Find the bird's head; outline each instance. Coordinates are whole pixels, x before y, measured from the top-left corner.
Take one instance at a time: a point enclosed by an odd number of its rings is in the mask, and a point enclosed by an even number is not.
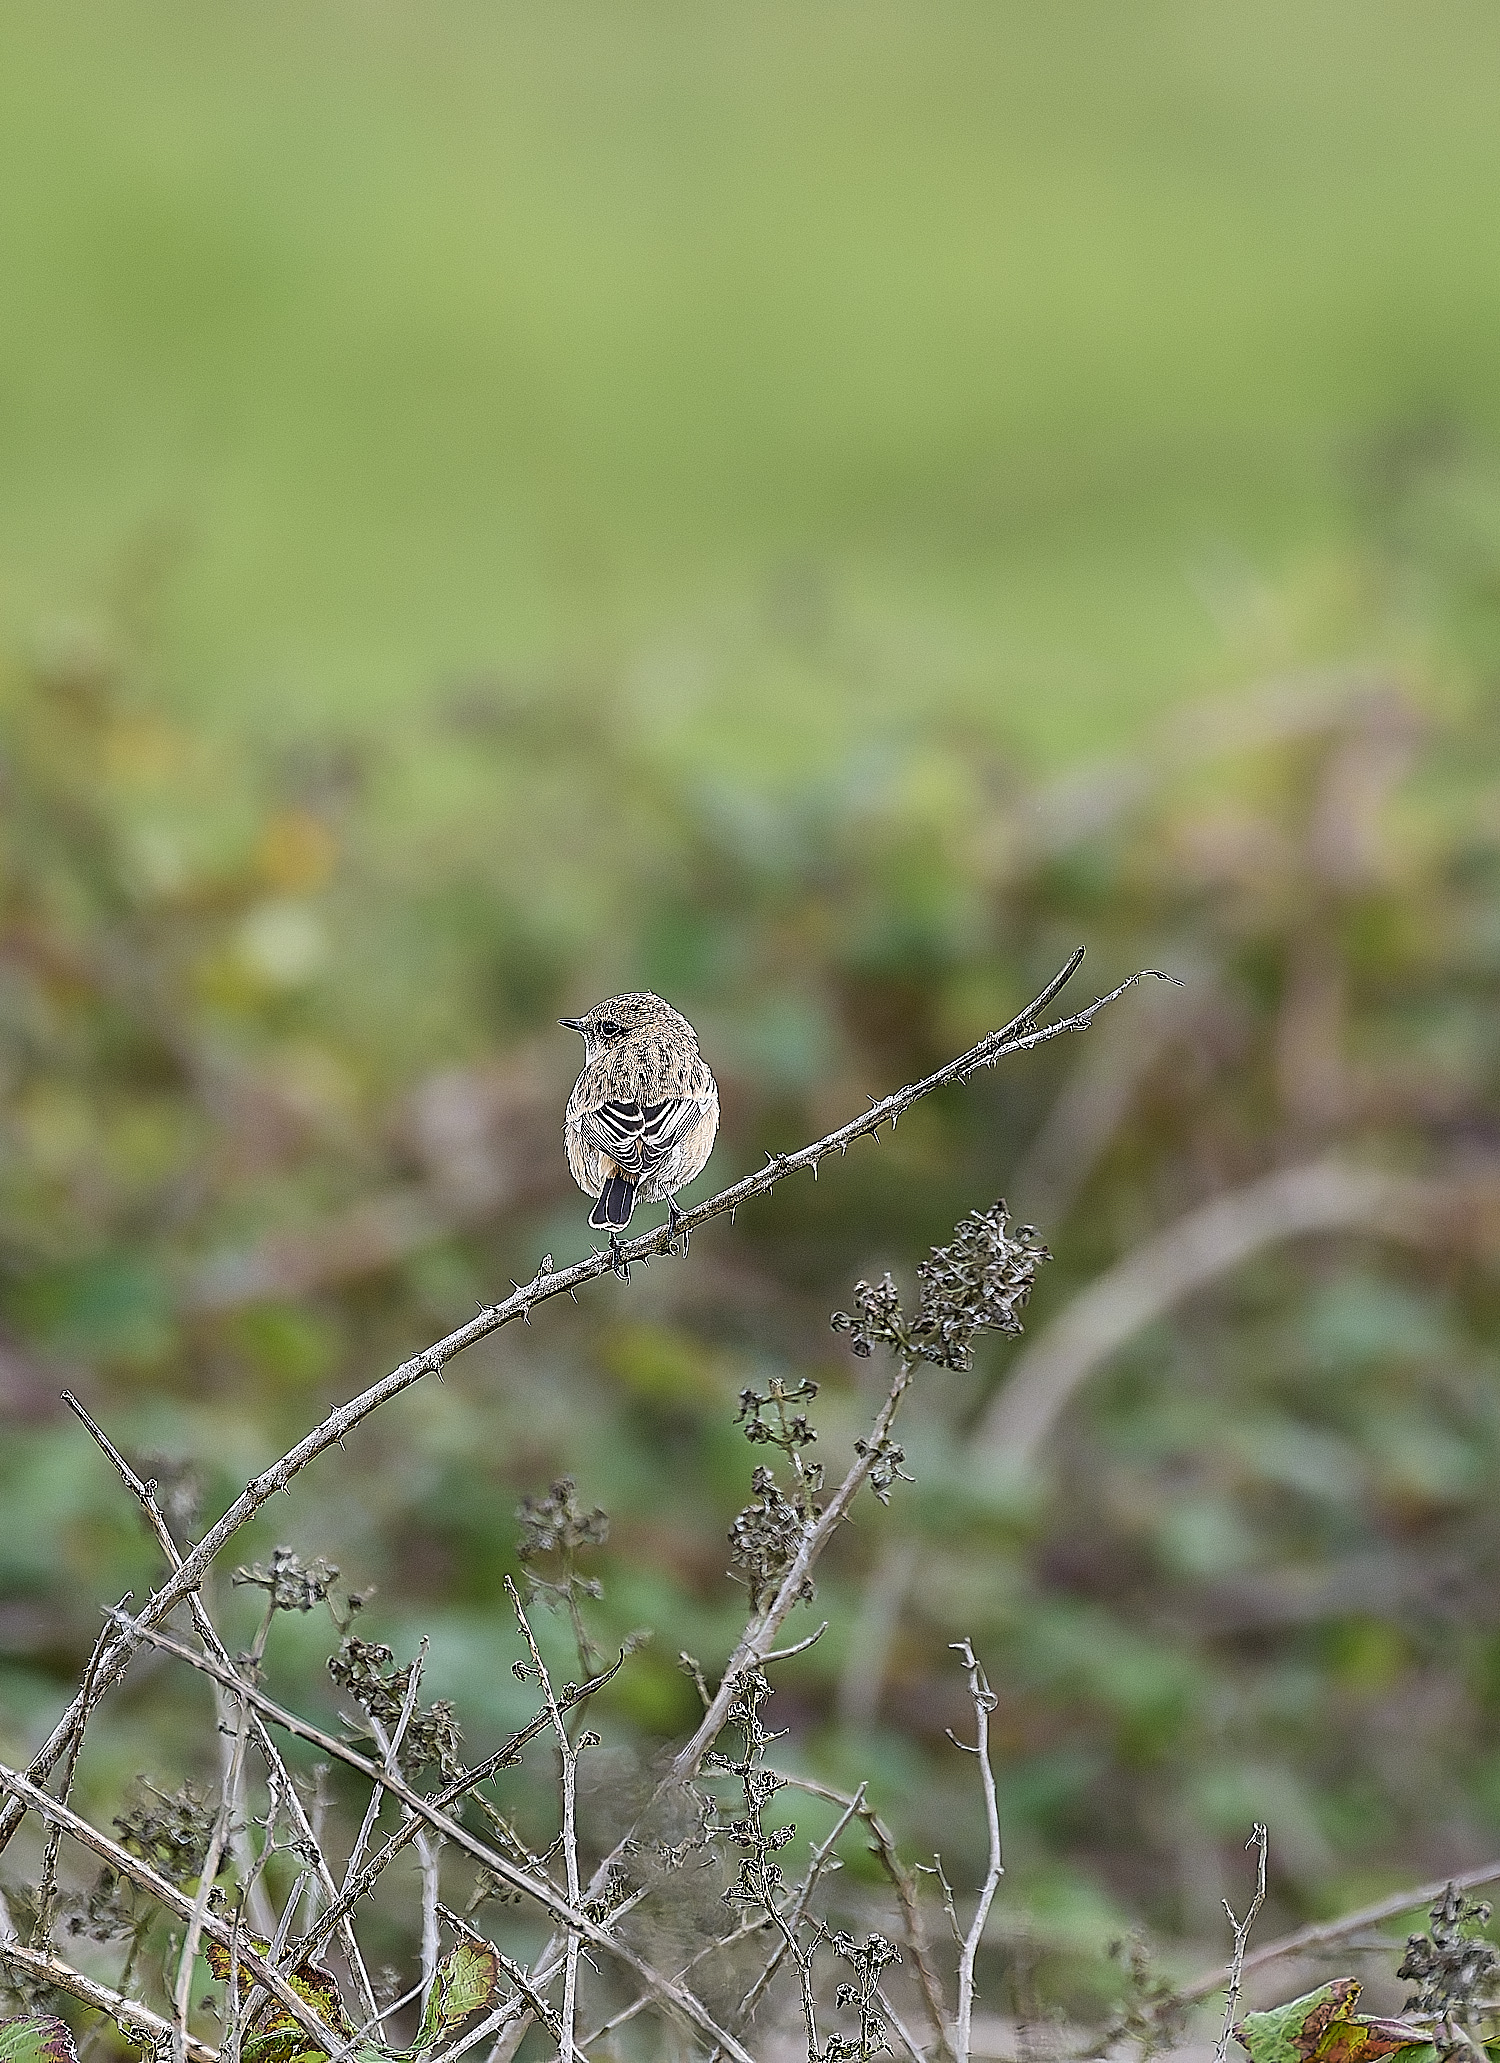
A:
[[[605,999],[581,1017],[559,1019],[559,1025],[578,1031],[585,1041],[586,1065],[601,1055],[624,1047],[642,1037],[684,1036],[696,1046],[696,1036],[685,1018],[652,992],[632,992]]]

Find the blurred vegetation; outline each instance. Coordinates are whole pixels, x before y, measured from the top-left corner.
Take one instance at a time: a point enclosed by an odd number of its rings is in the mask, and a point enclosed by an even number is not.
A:
[[[1497,1404],[1500,733],[1486,680],[1500,585],[1432,510],[1465,508],[1468,465],[1434,457],[1406,480],[1368,582],[1428,581],[1445,694],[1352,670],[1275,682],[1181,716],[1142,755],[1039,784],[972,726],[871,730],[833,776],[729,783],[672,754],[622,678],[471,682],[430,730],[283,757],[231,752],[170,713],[129,644],[68,647],[5,675],[4,1023],[4,1693],[8,1736],[34,1735],[88,1655],[101,1603],[153,1581],[152,1556],[106,1466],[53,1401],[65,1378],[166,1487],[186,1531],[316,1414],[587,1233],[556,1129],[576,1054],[553,1020],[628,982],[659,986],[694,1018],[725,1092],[720,1181],[938,1063],[1009,1013],[1082,939],[1095,985],[1149,963],[1187,984],[1130,996],[1092,1032],[915,1107],[893,1135],[698,1236],[690,1253],[507,1334],[385,1410],[254,1529],[245,1560],[287,1539],[375,1591],[367,1626],[403,1654],[430,1633],[429,1686],[495,1733],[525,1714],[496,1669],[523,1500],[566,1472],[612,1519],[590,1631],[600,1648],[658,1629],[599,1700],[619,1738],[649,1745],[693,1718],[677,1649],[722,1659],[742,1608],[723,1537],[748,1477],[733,1399],[769,1374],[816,1377],[829,1449],[860,1429],[861,1373],[826,1327],[856,1272],[906,1270],[970,1204],[1003,1189],[1055,1249],[1029,1321],[1033,1351],[1080,1290],[1212,1199],[1252,1197],[1268,1172],[1329,1161],[1412,1178],[1385,1212],[1293,1239],[1273,1224],[1105,1356],[1018,1470],[1004,1441],[1005,1355],[925,1376],[904,1439],[915,1482],[845,1534],[819,1588],[832,1631],[784,1672],[775,1715],[809,1769],[873,1784],[904,1838],[974,1875],[974,1820],[944,1729],[961,1718],[945,1644],[972,1632],[993,1676],[1010,1873],[997,1927],[1041,1982],[1087,1998],[1117,1983],[1103,1948],[1127,1922],[1208,1938],[1249,1818],[1273,1825],[1273,1898],[1289,1916],[1486,1858],[1500,1836],[1500,1624],[1495,1620]],[[86,1778],[104,1787],[177,1751],[187,1720],[146,1673],[106,1717]],[[395,830],[382,800],[446,764],[486,805]],[[278,1651],[292,1701],[329,1710],[319,1637],[298,1623]]]
[[[905,1839],[973,1879],[977,1838],[945,1643],[972,1634],[995,1683],[1010,1872],[994,1927],[1043,1998],[1111,1989],[1105,1943],[1133,1922],[1212,1941],[1250,1821],[1271,1822],[1273,1907],[1286,1919],[1487,1857],[1500,1837],[1496,1299],[1500,958],[1500,482],[1493,366],[1500,141],[1491,103],[1495,17],[1483,9],[994,7],[587,11],[453,6],[440,36],[397,5],[219,14],[155,0],[127,12],[0,6],[3,681],[0,685],[0,1500],[0,1732],[13,1750],[42,1731],[89,1653],[101,1607],[156,1573],[121,1490],[55,1399],[65,1381],[155,1475],[183,1534],[319,1412],[586,1233],[558,1139],[576,1048],[553,1023],[621,985],[654,985],[694,1018],[725,1093],[717,1181],[948,1057],[1025,1000],[1081,940],[1096,989],[1148,963],[1188,985],[1130,997],[1093,1032],[914,1109],[892,1137],[697,1238],[691,1253],[489,1345],[383,1412],[243,1544],[329,1555],[403,1659],[430,1632],[429,1685],[498,1737],[523,1708],[496,1661],[522,1500],[567,1473],[611,1518],[594,1639],[659,1628],[599,1703],[645,1749],[694,1715],[679,1645],[715,1664],[739,1621],[724,1535],[748,1474],[734,1398],[770,1374],[816,1377],[829,1447],[864,1423],[860,1375],[826,1325],[857,1273],[908,1268],[966,1210],[1003,1192],[1052,1245],[1023,1356],[1092,1282],[1208,1202],[1329,1156],[1416,1180],[1400,1221],[1261,1243],[1104,1356],[1019,1472],[983,1433],[1017,1349],[927,1380],[906,1440],[916,1484],[848,1533],[820,1584],[831,1633],[784,1671],[774,1715],[809,1768],[861,1778]],[[143,1667],[92,1738],[84,1784],[103,1799],[198,1736]],[[287,1702],[331,1710],[317,1626],[279,1633]]]

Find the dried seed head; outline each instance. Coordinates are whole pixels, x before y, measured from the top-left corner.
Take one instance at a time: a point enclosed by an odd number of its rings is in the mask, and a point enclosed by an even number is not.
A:
[[[602,1546],[608,1538],[609,1520],[602,1508],[586,1512],[577,1501],[575,1479],[566,1475],[554,1482],[545,1498],[524,1498],[516,1514],[523,1524],[516,1551],[523,1563],[549,1553],[571,1553],[584,1546]]]
[[[887,1272],[876,1285],[863,1280],[856,1283],[853,1295],[854,1313],[834,1312],[831,1318],[832,1330],[850,1335],[853,1353],[861,1358],[868,1357],[878,1344],[900,1349],[906,1347],[906,1335],[899,1296],[891,1276]]]
[[[888,1274],[875,1285],[862,1281],[855,1286],[853,1313],[835,1312],[831,1321],[834,1331],[850,1334],[854,1353],[867,1357],[878,1344],[937,1365],[962,1370],[971,1366],[973,1342],[979,1331],[997,1330],[1014,1336],[1022,1331],[1021,1317],[1041,1264],[1051,1256],[1032,1226],[1011,1227],[1003,1200],[986,1211],[971,1213],[959,1222],[950,1244],[933,1249],[930,1258],[918,1267],[918,1308],[911,1319],[903,1313],[897,1289]]]
[[[1490,1904],[1463,1896],[1452,1883],[1430,1910],[1430,1932],[1408,1936],[1405,1956],[1396,1975],[1415,1982],[1417,1988],[1406,2001],[1405,2011],[1463,2020],[1479,2006],[1492,2002],[1500,1969],[1500,1951],[1478,1931],[1490,1921]]]
[[[231,1579],[233,1585],[261,1588],[267,1592],[273,1610],[309,1612],[317,1603],[325,1601],[340,1571],[320,1558],[305,1564],[294,1550],[284,1545],[273,1549],[268,1568],[257,1564],[235,1570]],[[359,1609],[363,1602],[350,1597],[351,1608]]]
[[[752,1500],[737,1516],[729,1532],[733,1563],[750,1589],[752,1606],[757,1609],[778,1589],[781,1580],[794,1561],[804,1535],[804,1521],[796,1507],[782,1494],[770,1469],[760,1465],[752,1473]],[[815,1593],[810,1579],[798,1594],[810,1602]]]
[[[918,1267],[919,1303],[914,1332],[922,1359],[960,1370],[970,1366],[973,1339],[981,1330],[997,1330],[1013,1336],[1022,1332],[1021,1314],[1030,1297],[1038,1267],[1052,1257],[1032,1226],[1011,1228],[1003,1199],[986,1211],[971,1213],[959,1222],[951,1244],[933,1249],[930,1259]]]

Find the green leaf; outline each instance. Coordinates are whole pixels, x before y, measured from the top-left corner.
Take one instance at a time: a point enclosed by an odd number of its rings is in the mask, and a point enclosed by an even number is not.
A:
[[[71,2029],[59,2018],[41,2014],[0,2021],[0,2063],[79,2063]]]
[[[495,2003],[499,1991],[500,1963],[497,1951],[488,1944],[474,1939],[464,1939],[439,1963],[419,2034],[413,2048],[417,2051],[427,2049],[471,2014]]]

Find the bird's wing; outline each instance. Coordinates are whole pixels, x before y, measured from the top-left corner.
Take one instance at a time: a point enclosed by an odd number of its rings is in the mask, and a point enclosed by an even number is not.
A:
[[[695,1098],[671,1098],[652,1103],[611,1100],[580,1113],[581,1129],[590,1144],[613,1159],[627,1177],[637,1182],[645,1181],[665,1160],[675,1145],[702,1115],[704,1104]]]

